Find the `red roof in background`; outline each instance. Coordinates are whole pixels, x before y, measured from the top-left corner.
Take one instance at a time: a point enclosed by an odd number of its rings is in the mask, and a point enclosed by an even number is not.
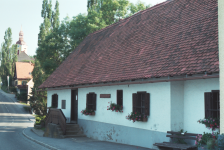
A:
[[[218,11],[217,0],[174,0],[170,2],[165,2],[154,6],[112,25],[88,35],[85,39],[52,74],[39,88],[55,87],[73,85],[126,80],[146,78],[183,75],[188,74],[195,74],[207,72],[212,73],[219,72],[218,53]]]
[[[31,79],[32,77],[31,73],[32,73],[34,67],[31,63],[23,62],[16,62],[16,78],[19,79]]]

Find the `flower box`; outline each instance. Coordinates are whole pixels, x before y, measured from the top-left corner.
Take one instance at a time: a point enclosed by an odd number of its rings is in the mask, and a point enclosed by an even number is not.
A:
[[[91,115],[94,116],[95,116],[95,112],[92,112]]]
[[[148,118],[144,118],[143,117],[142,122],[147,122],[148,120]]]

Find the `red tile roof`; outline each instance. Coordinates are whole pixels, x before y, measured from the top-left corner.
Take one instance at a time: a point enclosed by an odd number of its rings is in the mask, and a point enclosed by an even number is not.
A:
[[[132,16],[105,28],[88,35],[85,39],[52,74],[39,88],[55,87],[73,85],[116,81],[136,79],[156,77],[173,76],[189,74],[195,74],[207,72],[212,73],[219,72],[218,47],[218,27],[217,0],[174,0],[172,1],[159,4],[138,13]]]
[[[32,64],[24,62],[16,62],[16,78],[19,79],[31,79],[32,77],[31,73],[32,73],[34,66]]]

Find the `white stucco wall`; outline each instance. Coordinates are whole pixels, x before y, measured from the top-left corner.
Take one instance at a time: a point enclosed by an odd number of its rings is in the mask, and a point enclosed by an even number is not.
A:
[[[219,78],[214,78],[212,79],[208,79],[192,80],[188,80],[184,82],[184,130],[188,132],[189,133],[197,133],[210,132],[212,131],[204,127],[206,126],[202,124],[200,124],[197,122],[199,119],[203,119],[205,117],[204,102],[204,92],[211,92],[211,90],[219,90]]]
[[[170,82],[164,82],[162,83],[156,83],[140,84],[132,85],[108,86],[100,87],[80,88],[78,91],[78,118],[81,119],[89,120],[107,123],[125,126],[139,128],[143,129],[150,130],[165,132],[170,130],[170,91]],[[136,122],[134,123],[126,119],[126,116],[132,112],[132,93],[136,93],[138,91],[147,91],[150,95],[150,115],[147,122]],[[86,105],[86,94],[90,92],[94,92],[97,94],[96,115],[94,116],[85,116],[80,113],[82,109],[85,109]],[[107,110],[107,106],[109,106],[108,102],[112,101],[112,102],[116,103],[116,90],[123,90],[123,107],[124,105],[123,113],[115,112],[110,111],[112,110]],[[111,98],[100,98],[100,94],[111,94]]]
[[[224,42],[223,44],[224,38],[224,1],[222,0],[218,0],[218,27],[219,33],[218,31],[219,47],[219,59],[220,77],[220,133],[224,133]]]
[[[58,94],[58,108],[62,110],[65,116],[69,118],[70,118],[71,113],[70,109],[71,111],[71,89],[67,89],[65,90],[61,90],[47,91],[47,107],[50,107],[52,102],[52,95],[54,94]],[[62,100],[66,100],[66,109],[61,109],[61,105]]]
[[[175,82],[171,82],[171,114],[171,130],[174,131],[181,131],[179,130],[184,129],[184,81],[173,81]]]

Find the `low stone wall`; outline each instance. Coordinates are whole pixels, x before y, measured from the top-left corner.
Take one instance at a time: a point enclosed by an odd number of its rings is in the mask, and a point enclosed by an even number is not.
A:
[[[46,128],[43,136],[45,137],[58,138],[62,138],[60,135],[59,131],[58,130],[58,125],[51,123],[49,123]]]

